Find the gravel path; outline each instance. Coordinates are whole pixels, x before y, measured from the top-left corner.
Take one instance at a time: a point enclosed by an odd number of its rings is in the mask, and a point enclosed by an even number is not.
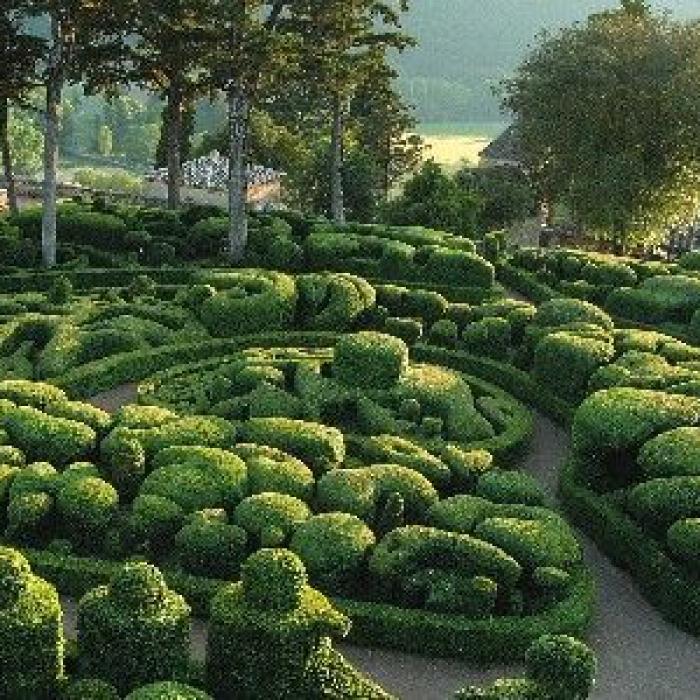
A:
[[[114,413],[120,408],[125,405],[132,404],[137,402],[137,384],[129,383],[96,395],[86,400],[86,402],[109,413]]]
[[[700,641],[669,624],[642,598],[629,575],[613,566],[588,539],[581,536],[586,562],[596,578],[598,587],[596,612],[589,639],[599,658],[599,672],[592,700],[698,700],[700,696],[700,679],[697,668],[700,663]],[[338,647],[362,670],[402,700],[448,700],[457,689],[470,684],[482,685],[497,677],[516,675],[520,669],[493,667],[482,669],[458,660],[428,658],[385,650],[361,648],[341,643]],[[534,441],[524,467],[539,480],[554,504],[559,467],[567,456],[569,445],[568,434],[545,417],[536,414]],[[135,385],[127,385],[93,398],[90,402],[112,412],[135,399]],[[193,654],[202,659],[206,641],[206,627],[196,622],[192,633]],[[65,600],[66,628],[73,636],[75,628],[75,605]]]

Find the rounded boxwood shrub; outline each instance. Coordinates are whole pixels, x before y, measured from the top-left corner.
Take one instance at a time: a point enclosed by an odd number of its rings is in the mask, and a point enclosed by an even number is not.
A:
[[[344,385],[366,389],[387,389],[393,387],[403,375],[408,367],[409,357],[407,344],[396,337],[375,332],[366,331],[341,338],[336,345],[333,366],[334,375]]]
[[[320,479],[317,485],[317,502],[320,510],[328,512],[344,512],[352,514],[370,523],[376,518],[379,504],[395,492],[403,499],[406,518],[415,521],[420,521],[431,506],[440,499],[434,486],[423,476],[410,468],[389,464],[355,469],[339,469],[331,471]]]
[[[668,530],[666,534],[666,541],[670,550],[677,558],[696,569],[700,566],[700,518],[684,518],[673,523]]]
[[[0,697],[16,700],[38,700],[52,698],[58,681],[63,676],[63,651],[64,647],[62,613],[58,595],[53,587],[33,574],[27,561],[20,553],[0,546]]]
[[[494,469],[494,462],[492,454],[484,449],[470,450],[465,450],[453,444],[448,444],[442,451],[442,460],[449,468],[454,488],[460,492],[472,492],[479,478]]]
[[[311,512],[306,503],[289,495],[276,493],[261,493],[250,496],[242,501],[236,508],[234,512],[234,521],[249,534],[264,543],[273,546],[283,544],[292,534],[299,525],[311,517]]]
[[[636,458],[641,447],[656,435],[680,427],[700,424],[700,399],[681,395],[672,395],[664,392],[625,388],[617,388],[598,392],[584,401],[575,414],[572,429],[572,441],[574,453],[581,467],[597,480],[603,475],[626,481],[636,476],[638,469]]]
[[[641,449],[638,456],[638,463],[647,478],[667,477],[689,475],[700,475],[700,428],[678,428],[661,434],[646,443]]]
[[[79,667],[82,674],[99,677],[113,684],[122,695],[146,683],[174,678],[185,671],[189,655],[190,609],[181,596],[169,590],[161,573],[156,567],[143,563],[129,563],[116,573],[108,585],[93,589],[81,599],[78,608],[78,633]]]
[[[653,479],[636,486],[628,493],[627,504],[630,511],[642,525],[656,533],[663,533],[675,521],[687,518],[700,517],[700,476],[679,476],[675,477]]]
[[[199,311],[201,321],[212,335],[219,337],[231,337],[241,334],[256,333],[287,328],[293,319],[297,303],[297,292],[294,278],[278,272],[255,272],[222,273],[209,275],[214,286],[223,287],[216,295],[205,300]]]
[[[57,509],[64,528],[76,539],[80,542],[98,544],[117,513],[119,502],[119,497],[115,487],[100,478],[92,477],[68,479],[58,492],[56,500]]]
[[[544,693],[553,700],[584,700],[588,697],[593,686],[597,665],[595,655],[592,650],[579,640],[563,635],[544,635],[531,645],[526,654],[526,665],[528,677],[539,685]]]
[[[292,538],[290,549],[298,555],[303,562],[311,579],[321,585],[335,588],[352,579],[359,573],[369,551],[376,543],[374,534],[364,522],[355,516],[345,513],[324,513],[312,517],[298,526]]]
[[[455,321],[448,319],[440,319],[430,326],[429,337],[430,342],[443,347],[452,348],[456,346],[459,335],[459,329]]]
[[[539,327],[554,328],[575,323],[582,323],[595,325],[607,330],[612,330],[614,325],[610,316],[598,307],[585,301],[568,298],[557,298],[541,304],[538,308],[533,321]]]
[[[582,336],[572,332],[557,332],[546,335],[536,346],[534,357],[533,369],[536,379],[557,394],[570,401],[577,402],[584,396],[590,379],[596,370],[614,359],[615,349],[611,342]]]
[[[166,552],[172,542],[175,535],[182,526],[185,518],[184,510],[176,503],[169,499],[153,495],[140,495],[134,501],[129,522],[131,535],[136,541],[145,543],[152,552],[159,553]]]
[[[553,519],[546,520],[540,519],[526,520],[517,518],[496,517],[485,519],[475,527],[474,534],[481,539],[495,545],[516,559],[524,568],[533,571],[539,567],[554,567],[566,569],[580,561],[581,553],[578,543],[566,525]]]
[[[125,700],[211,700],[211,696],[203,691],[181,683],[170,681],[165,681],[148,685],[135,690],[126,696]]]
[[[235,449],[237,454],[244,459],[248,473],[248,490],[253,494],[268,492],[274,492],[287,494],[308,502],[313,494],[315,483],[313,472],[300,460],[282,451],[271,447],[249,444],[238,444]]]
[[[389,317],[385,319],[383,331],[388,334],[395,336],[410,345],[412,345],[420,340],[423,334],[423,325],[421,321],[416,319],[400,317]]]
[[[496,508],[492,502],[484,498],[467,494],[461,494],[447,498],[436,503],[428,510],[427,522],[431,525],[442,530],[464,534],[471,534],[478,524],[496,512]]]
[[[492,470],[482,475],[478,480],[475,491],[476,495],[496,503],[513,504],[522,504],[538,506],[544,505],[544,495],[541,488],[536,480],[528,474],[516,471]]]
[[[467,325],[462,334],[462,341],[467,351],[475,354],[479,354],[498,359],[507,357],[512,338],[512,332],[511,325],[507,319],[496,317],[486,317],[478,321],[475,321]]]
[[[363,457],[370,463],[392,463],[411,468],[424,476],[438,488],[446,486],[450,480],[451,474],[449,467],[441,460],[416,443],[408,439],[393,435],[380,435],[367,438],[361,442],[360,449]]]
[[[267,417],[250,419],[242,426],[242,435],[247,442],[270,446],[292,454],[310,466],[315,474],[320,474],[341,464],[345,458],[345,445],[343,435],[338,429],[317,423],[284,418]]]
[[[9,434],[13,444],[22,450],[30,461],[45,460],[56,465],[64,465],[88,457],[95,449],[97,434],[92,428],[76,421],[48,415],[37,409],[29,406],[20,406],[6,412],[0,420],[0,424]]]
[[[42,492],[27,492],[11,498],[7,510],[7,525],[6,534],[9,539],[15,542],[34,543],[49,529],[54,509],[54,498],[49,494]]]
[[[241,583],[224,586],[212,600],[206,663],[207,684],[215,697],[248,700],[264,697],[271,699],[315,697],[320,691],[317,678],[312,672],[315,659],[329,643],[329,638],[346,634],[350,623],[343,614],[337,611],[323,595],[308,586],[304,565],[295,554],[286,550],[263,549],[251,556],[243,565]]]
[[[176,551],[183,566],[189,573],[214,578],[229,579],[237,574],[244,555],[247,541],[246,531],[242,528],[228,523],[218,517],[209,517],[205,513],[196,515],[177,534],[175,540]]]

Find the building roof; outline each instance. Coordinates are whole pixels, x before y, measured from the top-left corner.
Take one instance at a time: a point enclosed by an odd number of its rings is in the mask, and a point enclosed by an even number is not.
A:
[[[493,161],[504,161],[518,163],[522,163],[522,152],[520,139],[516,125],[511,125],[485,148],[479,154],[481,158]]]

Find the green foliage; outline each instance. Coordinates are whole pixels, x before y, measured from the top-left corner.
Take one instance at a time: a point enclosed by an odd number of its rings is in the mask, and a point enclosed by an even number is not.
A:
[[[678,476],[674,477],[653,479],[635,486],[629,493],[627,500],[627,508],[640,523],[654,533],[664,533],[674,521],[687,518],[700,517],[700,477],[692,476]]]
[[[43,580],[32,574],[28,562],[20,553],[8,548],[0,548],[0,644],[0,695],[19,700],[29,700],[52,697],[57,683],[63,674],[63,656],[64,644],[62,622],[62,612],[56,590]]]
[[[181,683],[170,681],[164,681],[144,686],[133,691],[124,700],[211,700],[211,696],[200,690]]]
[[[385,389],[393,387],[405,372],[408,366],[408,348],[404,342],[395,337],[373,332],[362,332],[341,338],[336,345],[333,366],[334,375],[342,383],[348,386],[369,389]]]
[[[537,506],[544,504],[544,495],[537,481],[531,476],[523,472],[495,470],[490,470],[480,476],[476,485],[475,494],[497,503],[520,503]]]
[[[64,479],[64,485],[59,489],[56,500],[57,511],[67,531],[79,542],[97,544],[111,523],[117,512],[119,501],[118,493],[112,485],[98,478],[89,476],[84,478]]]
[[[506,359],[511,344],[512,332],[511,324],[505,318],[491,317],[486,317],[478,321],[475,321],[466,326],[462,334],[462,340],[467,351],[497,359]]]
[[[81,599],[78,609],[78,632],[79,666],[83,675],[99,677],[113,684],[122,695],[141,685],[160,679],[176,677],[185,670],[189,653],[189,607],[181,596],[169,590],[159,570],[145,563],[132,563],[126,565],[114,575],[109,585],[94,589]]]
[[[673,523],[668,529],[666,533],[666,541],[669,549],[673,555],[692,569],[696,569],[700,552],[700,518],[684,518]]]
[[[668,477],[690,475],[700,475],[700,428],[678,428],[659,435],[643,445],[637,458],[638,463],[646,478]]]
[[[545,328],[556,328],[574,323],[580,323],[594,325],[607,330],[612,330],[613,326],[612,319],[602,310],[590,303],[576,299],[561,298],[548,301],[539,306],[533,320],[536,325]]]
[[[374,535],[364,522],[355,516],[344,513],[326,513],[311,517],[297,527],[291,540],[290,549],[298,555],[303,562],[312,582],[334,589],[342,588],[343,584],[353,580],[360,572],[370,550],[376,544]]]
[[[60,696],[61,700],[120,700],[120,697],[115,687],[109,683],[100,679],[90,678],[73,681],[66,689],[62,691]]]
[[[237,524],[258,541],[264,541],[272,546],[279,546],[285,544],[299,525],[311,517],[311,512],[308,506],[302,501],[289,495],[276,493],[259,493],[244,499],[236,508],[234,512],[234,519]]]

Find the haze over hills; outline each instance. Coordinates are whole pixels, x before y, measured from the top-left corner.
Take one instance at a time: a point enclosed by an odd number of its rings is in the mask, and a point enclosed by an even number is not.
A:
[[[399,60],[401,89],[409,101],[416,105],[417,115],[422,122],[501,121],[498,98],[491,92],[501,79],[511,74],[541,30],[558,28],[584,19],[591,13],[617,6],[617,0],[413,0],[411,10],[405,23],[406,29],[421,42],[418,48],[407,51]],[[670,8],[676,17],[700,19],[700,0],[663,0],[653,3],[659,8]]]

